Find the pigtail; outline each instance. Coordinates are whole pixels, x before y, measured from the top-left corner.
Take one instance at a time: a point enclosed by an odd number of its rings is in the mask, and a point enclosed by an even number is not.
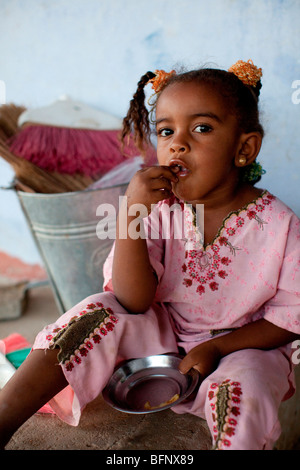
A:
[[[130,138],[133,132],[134,143],[143,155],[147,146],[150,142],[150,134],[151,132],[149,120],[149,113],[145,105],[145,95],[144,88],[150,80],[154,78],[155,74],[151,72],[148,72],[144,75],[143,75],[138,83],[137,89],[131,101],[127,114],[123,120],[123,127],[121,137],[122,144],[125,145],[125,140]]]
[[[257,86],[249,86],[250,89],[254,95],[257,101],[259,100],[260,91],[262,87],[262,85],[261,80],[259,80],[256,85]]]

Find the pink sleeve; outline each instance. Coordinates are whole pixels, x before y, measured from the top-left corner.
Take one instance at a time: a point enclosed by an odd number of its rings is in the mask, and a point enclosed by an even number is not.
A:
[[[278,280],[277,291],[275,295],[265,304],[265,313],[264,318],[278,326],[287,330],[300,334],[300,221],[294,214],[291,218],[287,239],[285,254],[282,264]]]
[[[150,261],[150,262],[159,282],[164,272],[164,268],[162,263],[164,247],[162,242],[160,233],[159,214],[159,210],[154,209],[148,217],[144,219],[144,224]],[[112,291],[112,270],[114,251],[114,244],[103,266],[103,274],[104,278],[103,289],[105,291]]]

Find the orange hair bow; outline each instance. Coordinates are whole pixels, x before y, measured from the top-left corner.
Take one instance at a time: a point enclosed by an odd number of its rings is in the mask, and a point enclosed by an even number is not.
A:
[[[150,79],[148,83],[152,83],[152,87],[156,93],[160,92],[163,87],[170,78],[176,73],[174,69],[172,71],[168,73],[163,70],[155,70],[155,77],[151,79]]]
[[[246,85],[249,85],[255,87],[262,76],[262,69],[255,66],[252,60],[249,60],[246,62],[239,60],[227,70],[233,73]]]

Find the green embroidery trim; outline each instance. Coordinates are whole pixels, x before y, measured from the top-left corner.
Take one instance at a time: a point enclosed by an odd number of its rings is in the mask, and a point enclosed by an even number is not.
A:
[[[215,329],[209,330],[209,332],[212,337],[220,334],[224,332],[231,332],[237,329],[238,328],[226,328],[222,329]]]
[[[212,409],[212,416],[214,424],[213,429],[214,433],[213,436],[215,443],[212,449],[216,450],[224,448],[229,448],[232,444],[230,438],[236,434],[237,418],[241,414],[240,407],[242,391],[240,382],[229,380],[231,379],[226,379],[219,385],[216,383],[212,383],[208,395],[209,400],[211,401],[210,405]]]
[[[104,321],[109,315],[105,308],[101,308],[84,314],[84,315],[71,319],[67,326],[58,332],[58,334],[54,337],[49,346],[50,349],[59,348],[58,358],[59,362],[63,364],[71,359],[70,358],[75,352],[83,344],[85,339],[89,337],[89,335],[93,333],[96,328],[99,328]]]
[[[225,384],[221,384],[217,393],[216,409],[217,429],[218,432],[215,444],[213,448],[214,450],[218,448],[219,441],[221,441],[221,435],[223,431],[223,428],[226,422],[225,419],[228,413],[228,401],[230,400],[229,391],[229,383]]]

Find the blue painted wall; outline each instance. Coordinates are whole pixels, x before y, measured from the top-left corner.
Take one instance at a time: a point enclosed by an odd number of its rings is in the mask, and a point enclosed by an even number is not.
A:
[[[6,86],[6,101],[32,108],[48,105],[64,94],[120,117],[124,115],[139,78],[145,71],[160,68],[170,69],[175,65],[185,65],[189,68],[209,63],[226,69],[237,60],[252,58],[264,71],[261,99],[262,119],[266,132],[260,160],[267,171],[261,184],[280,197],[300,215],[300,163],[299,154],[300,95],[292,85],[299,86],[295,81],[300,79],[300,39],[299,30],[300,0],[47,0],[0,0],[0,79]],[[11,191],[0,190],[0,248],[29,262],[39,261],[39,257],[15,196]],[[9,166],[0,159],[0,186],[7,186],[14,175]]]

